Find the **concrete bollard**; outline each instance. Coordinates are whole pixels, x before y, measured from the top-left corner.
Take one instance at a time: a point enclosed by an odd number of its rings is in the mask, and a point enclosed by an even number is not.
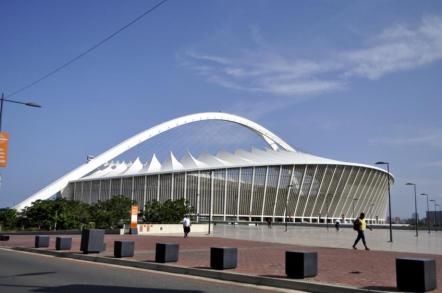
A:
[[[0,235],[0,241],[9,241],[10,240],[10,236],[8,235]]]
[[[120,258],[123,257],[133,257],[134,255],[134,241],[126,240],[119,240],[114,242],[114,257]]]
[[[82,231],[80,250],[85,254],[90,253],[97,253],[101,252],[105,250],[104,239],[104,230],[100,229],[86,229]]]
[[[49,247],[49,243],[50,241],[49,236],[45,235],[38,235],[36,236],[35,237],[35,248],[45,248]]]
[[[217,269],[219,270],[236,268],[237,266],[237,248],[225,247],[211,247],[210,256],[210,267],[213,269]]]
[[[156,245],[155,262],[159,263],[172,262],[176,262],[178,261],[179,249],[179,244],[167,243],[156,243]]]
[[[422,292],[429,291],[433,290],[437,288],[436,269],[436,264],[434,259],[405,258],[396,258],[396,275],[397,287],[400,291],[417,292]]]
[[[317,265],[318,261],[317,252],[302,252],[286,251],[285,256],[285,267],[286,275],[290,278],[299,278],[301,279],[307,277],[313,277],[317,275]]]
[[[71,248],[72,242],[72,238],[70,237],[59,236],[61,237],[56,237],[56,250],[70,250]]]

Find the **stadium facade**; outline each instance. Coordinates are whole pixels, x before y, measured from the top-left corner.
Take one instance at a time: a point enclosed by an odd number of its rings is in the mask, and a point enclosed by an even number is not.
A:
[[[163,202],[169,199],[186,198],[195,209],[197,216],[223,221],[264,221],[269,218],[276,222],[290,221],[316,223],[331,222],[339,219],[349,223],[359,212],[364,211],[370,223],[385,223],[388,202],[388,183],[393,183],[393,177],[382,169],[371,166],[328,159],[297,151],[271,132],[251,121],[238,116],[224,113],[201,113],[178,118],[149,129],[127,140],[66,175],[32,196],[25,202],[19,204],[19,208],[29,204],[32,200],[46,198],[57,189],[57,193],[70,200],[77,200],[90,203],[108,199],[117,195],[124,195],[138,202],[142,209],[147,202],[155,200]],[[154,154],[149,162],[143,164],[138,158],[132,162],[114,162],[109,159],[154,136],[175,127],[189,123],[203,120],[222,120],[237,123],[253,130],[264,138],[271,148],[264,150],[254,148],[250,151],[238,150],[233,153],[221,151],[214,155],[204,153],[195,158],[189,151],[179,161],[171,152],[167,160],[161,163]]]

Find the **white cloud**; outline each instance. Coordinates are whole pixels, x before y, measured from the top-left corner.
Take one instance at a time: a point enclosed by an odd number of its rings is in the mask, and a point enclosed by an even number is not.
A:
[[[187,61],[188,66],[208,81],[226,88],[244,91],[294,97],[309,96],[338,90],[346,87],[350,82],[352,77],[361,77],[371,79],[377,79],[387,74],[405,70],[410,70],[442,59],[442,17],[425,17],[417,26],[413,27],[397,24],[386,29],[376,36],[364,47],[347,50],[329,57],[328,59],[309,60],[293,56],[282,55],[278,51],[265,44],[265,40],[257,27],[251,27],[251,37],[255,41],[257,49],[251,50],[237,50],[234,57],[221,54],[210,54],[193,51],[187,51],[184,57]]]
[[[432,17],[428,18],[424,18],[421,24],[417,27],[413,29],[402,25],[396,25],[385,30],[378,36],[370,47],[346,52],[343,55],[343,59],[346,59],[350,62],[349,69],[346,73],[347,76],[355,75],[372,79],[377,79],[388,73],[412,69],[442,59],[442,19],[438,17]]]
[[[289,95],[294,96],[318,93],[341,88],[346,84],[342,81],[322,79],[318,75],[325,73],[333,69],[336,66],[332,64],[321,64],[306,60],[290,60],[279,55],[263,52],[259,53],[247,52],[242,56],[233,58],[189,52],[187,55],[193,59],[197,65],[192,67],[197,73],[205,77],[207,81],[214,83],[227,88],[260,93],[269,93],[279,95]],[[196,66],[202,67],[200,63],[203,63],[202,69]]]

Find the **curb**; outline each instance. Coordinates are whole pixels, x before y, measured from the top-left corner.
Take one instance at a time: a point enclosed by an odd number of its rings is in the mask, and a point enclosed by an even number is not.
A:
[[[281,279],[268,277],[248,275],[245,274],[206,269],[181,267],[172,265],[115,258],[69,252],[39,249],[35,248],[14,247],[10,249],[20,251],[48,255],[57,257],[74,259],[92,262],[102,263],[143,269],[184,275],[188,275],[227,281],[258,285],[287,289],[306,291],[314,293],[388,293],[392,291],[383,291],[346,286],[321,283],[317,282],[289,279]]]

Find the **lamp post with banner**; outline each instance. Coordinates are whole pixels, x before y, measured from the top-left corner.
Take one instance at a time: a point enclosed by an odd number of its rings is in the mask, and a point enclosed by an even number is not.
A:
[[[387,167],[388,179],[387,177],[388,189],[388,194],[389,218],[389,230],[390,238],[389,242],[393,242],[392,223],[392,211],[391,204],[390,179],[391,174],[390,176],[389,163],[387,162],[379,161],[374,164],[379,165],[386,165]]]
[[[3,132],[2,129],[2,124],[3,106],[4,102],[8,102],[12,103],[19,104],[31,107],[36,107],[38,108],[42,107],[38,104],[31,102],[23,102],[15,100],[7,99],[5,97],[3,92],[0,99],[0,167],[6,167],[7,163],[8,147],[9,137],[9,133],[7,132]]]

